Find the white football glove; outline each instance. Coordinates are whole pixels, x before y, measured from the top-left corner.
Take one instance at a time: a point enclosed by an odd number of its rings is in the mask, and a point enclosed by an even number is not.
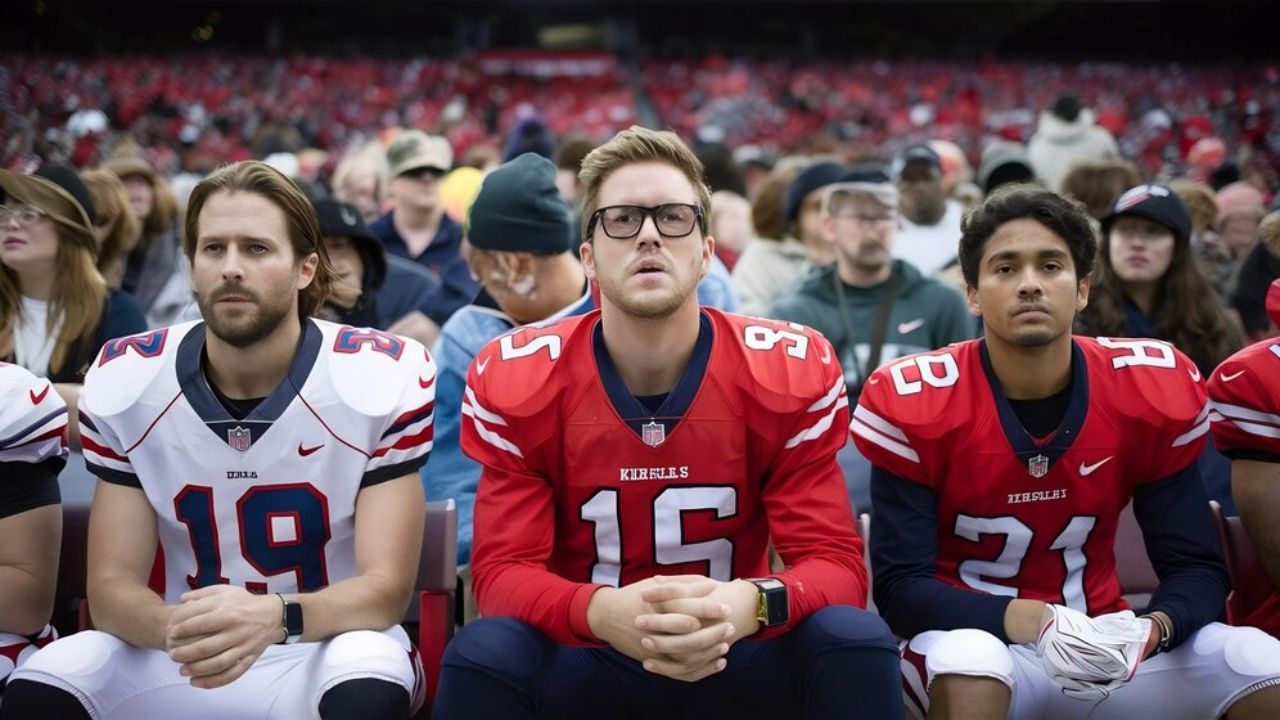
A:
[[[1037,642],[1037,653],[1047,674],[1063,687],[1067,695],[1097,700],[1131,679],[1143,657],[1145,647],[1151,635],[1152,620],[1138,617],[1128,610],[1091,618],[1080,612],[1061,605],[1048,605],[1041,617],[1041,628]]]

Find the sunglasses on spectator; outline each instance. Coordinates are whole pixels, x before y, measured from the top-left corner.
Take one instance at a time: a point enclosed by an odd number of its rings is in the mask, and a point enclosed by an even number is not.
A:
[[[28,206],[23,206],[11,207],[0,205],[0,225],[7,225],[11,218],[16,218],[20,226],[27,227],[35,224],[43,217],[47,215],[44,211]]]
[[[652,207],[644,207],[632,205],[616,205],[598,209],[593,214],[587,228],[587,237],[591,237],[598,222],[607,236],[616,239],[629,239],[638,235],[647,217],[652,217],[657,232],[664,238],[677,238],[689,235],[697,224],[705,234],[706,224],[702,209],[699,205],[679,203],[667,203]]]
[[[440,179],[445,174],[442,170],[430,167],[420,167],[411,169],[401,173],[399,177],[412,179],[417,181],[434,180]]]

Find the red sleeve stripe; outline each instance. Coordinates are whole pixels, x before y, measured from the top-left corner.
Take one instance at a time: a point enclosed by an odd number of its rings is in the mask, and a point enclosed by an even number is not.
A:
[[[434,406],[434,400],[431,400],[419,408],[409,411],[396,418],[392,424],[382,435],[380,439],[384,439],[407,428],[408,427],[419,422],[433,412]]]
[[[403,450],[413,448],[433,440],[433,434],[434,430],[433,426],[429,425],[416,435],[401,437],[397,442],[390,446],[378,448],[370,457],[374,458],[382,457],[392,450]]]
[[[87,450],[105,458],[128,464],[130,462],[127,457],[118,454],[109,448],[99,444],[86,434],[81,434],[81,442],[83,449]]]
[[[12,450],[48,440],[56,438],[65,438],[66,425],[61,425],[38,436],[26,440],[19,444],[4,448],[6,450]]]

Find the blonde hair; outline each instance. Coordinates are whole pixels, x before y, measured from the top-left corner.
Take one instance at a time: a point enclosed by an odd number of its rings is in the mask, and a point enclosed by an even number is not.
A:
[[[1191,216],[1193,234],[1198,235],[1216,224],[1218,217],[1218,209],[1214,193],[1208,185],[1189,179],[1182,178],[1172,180],[1166,184],[1173,192],[1181,198],[1188,207]]]
[[[82,178],[90,193],[97,217],[92,219],[95,224],[113,224],[111,232],[102,242],[98,250],[97,268],[110,287],[119,287],[123,275],[125,258],[137,242],[140,224],[130,209],[127,193],[121,180],[112,172],[100,169],[83,172]]]
[[[213,195],[219,192],[244,192],[259,195],[278,207],[284,214],[295,264],[301,263],[311,254],[317,255],[318,261],[312,282],[298,292],[298,311],[300,320],[315,315],[321,308],[327,298],[334,297],[339,304],[354,302],[360,291],[340,283],[327,256],[318,219],[312,204],[292,180],[261,161],[244,161],[221,167],[199,182],[192,191],[184,223],[183,249],[189,262],[193,260],[198,234],[199,217],[204,204]]]
[[[92,250],[77,239],[66,235],[67,231],[59,223],[52,223],[59,240],[55,261],[57,277],[49,303],[46,332],[50,333],[62,323],[51,354],[48,370],[55,375],[61,372],[76,343],[92,343],[100,325],[108,291],[107,284],[95,265]],[[0,266],[0,357],[9,357],[15,350],[14,335],[21,310],[21,296],[17,273],[6,266]]]
[[[352,175],[362,170],[372,173],[375,179],[375,200],[381,201],[382,189],[387,172],[385,157],[385,150],[381,143],[373,141],[344,155],[335,168],[331,180],[331,188],[335,198],[344,201],[352,201],[346,194],[345,186]]]
[[[704,218],[710,213],[710,192],[703,179],[703,166],[691,149],[674,132],[653,130],[637,126],[633,126],[616,134],[612,139],[588,153],[583,160],[579,175],[583,198],[582,227],[583,237],[589,242],[588,228],[597,209],[599,189],[606,178],[615,171],[626,165],[649,162],[665,163],[674,167],[683,173],[695,189]]]

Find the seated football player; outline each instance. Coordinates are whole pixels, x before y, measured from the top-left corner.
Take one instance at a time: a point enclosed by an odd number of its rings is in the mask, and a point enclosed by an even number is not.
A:
[[[453,314],[444,325],[432,354],[438,366],[436,439],[430,463],[422,471],[428,500],[454,498],[458,507],[458,566],[467,566],[471,559],[474,500],[481,467],[463,453],[460,443],[462,401],[468,367],[484,344],[520,325],[551,322],[566,317],[583,314],[595,308],[597,302],[574,250],[579,243],[574,213],[556,186],[556,166],[538,154],[524,153],[487,174],[467,215],[467,236],[462,247],[463,257],[482,288],[473,301]],[[732,312],[737,303],[727,276],[717,277],[714,268],[699,283],[697,292],[700,304]],[[469,567],[459,574],[469,576]]]
[[[391,335],[313,320],[335,282],[312,206],[292,182],[262,162],[244,162],[222,168],[195,186],[186,217],[184,243],[202,319],[106,343],[89,372],[80,404],[86,463],[99,479],[89,524],[88,599],[97,630],[68,636],[38,651],[14,676],[5,699],[5,718],[124,718],[170,716],[189,718],[403,718],[422,702],[422,667],[400,623],[414,589],[425,506],[417,473],[431,446],[434,366],[421,344]],[[158,544],[164,553],[164,597],[146,586]]]
[[[1211,416],[1214,441],[1232,461],[1232,492],[1248,535],[1269,578],[1249,577],[1246,582],[1270,580],[1272,592],[1248,611],[1238,624],[1258,627],[1280,638],[1280,533],[1275,532],[1280,523],[1280,339],[1273,338],[1255,344],[1232,356],[1216,369],[1208,381],[1208,390],[1213,410]],[[1273,322],[1280,327],[1280,279],[1271,284],[1266,300],[1266,308]]]
[[[38,649],[57,637],[49,622],[53,609],[60,549],[62,521],[58,475],[66,461],[67,406],[49,382],[16,365],[0,362],[0,699],[10,674]]]
[[[632,127],[588,155],[581,170],[585,196],[582,265],[601,290],[600,309],[550,325],[519,328],[485,345],[469,369],[463,407],[462,448],[483,467],[476,502],[472,570],[482,620],[465,625],[446,651],[434,713],[437,718],[606,716],[901,717],[897,648],[883,621],[864,610],[867,575],[837,459],[848,409],[843,376],[830,344],[808,328],[729,314],[700,306],[694,288],[710,266],[715,244],[704,226],[709,196],[697,158],[675,134]],[[768,561],[771,539],[787,569],[771,574]]]
[[[898,360],[873,373],[853,413],[851,428],[859,448],[872,462],[872,561],[876,605],[903,643],[904,690],[913,714],[932,717],[1097,718],[1166,717],[1274,717],[1280,714],[1280,642],[1258,630],[1213,623],[1222,611],[1229,584],[1195,462],[1208,436],[1209,411],[1198,368],[1167,342],[1071,336],[1074,315],[1087,304],[1096,246],[1088,218],[1070,202],[1040,188],[1019,185],[996,193],[965,218],[959,252],[971,312],[983,320],[985,338]],[[1135,616],[1121,597],[1114,550],[1119,514],[1131,501],[1160,583],[1147,608]]]

